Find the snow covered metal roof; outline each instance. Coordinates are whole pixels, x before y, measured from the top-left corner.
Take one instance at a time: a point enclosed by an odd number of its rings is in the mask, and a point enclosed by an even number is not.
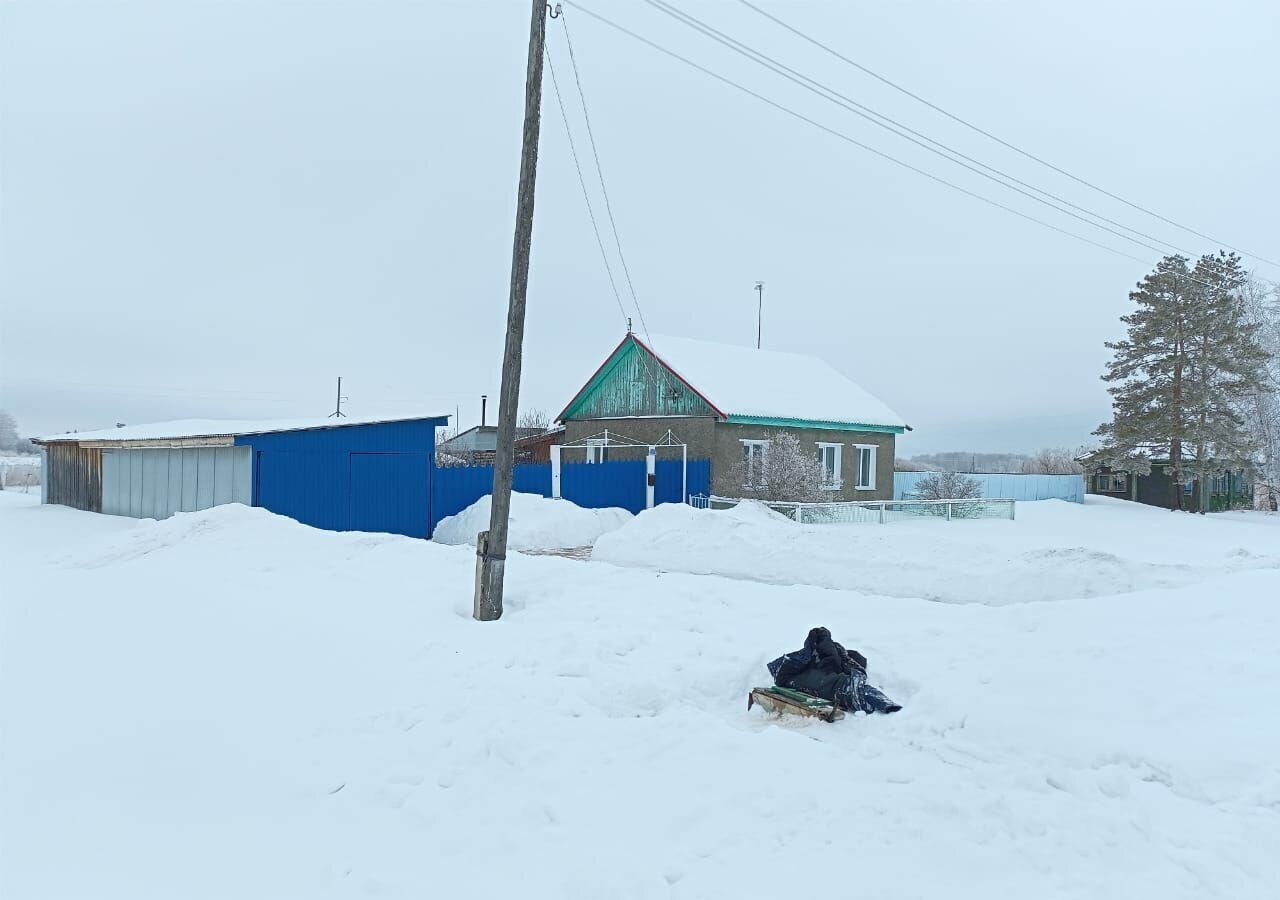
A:
[[[496,452],[497,426],[474,426],[474,427],[442,442],[437,445],[437,450],[444,453],[463,452]],[[518,427],[515,430],[516,441],[543,434],[545,429],[538,427]]]
[[[304,418],[275,420],[240,420],[192,419],[43,436],[35,439],[37,443],[68,442],[108,442],[186,440],[366,425],[433,420],[447,421],[447,416],[415,416],[383,417]]]
[[[632,336],[723,415],[738,418],[762,418],[902,428],[908,427],[903,417],[825,361],[814,356],[655,335],[646,340]]]

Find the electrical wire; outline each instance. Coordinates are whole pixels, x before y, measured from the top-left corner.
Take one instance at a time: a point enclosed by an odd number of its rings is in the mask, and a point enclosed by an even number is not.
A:
[[[1280,263],[1257,254],[1241,250],[1227,243],[1158,213],[1103,188],[1005,140],[917,94],[845,55],[747,0],[737,0],[743,5],[807,42],[921,104],[1012,151],[1107,197],[1183,231],[1240,254],[1279,268]]]
[[[980,176],[1066,215],[1149,250],[1163,254],[1171,250],[1185,254],[1189,252],[1176,245],[1118,222],[1019,179],[997,168],[988,165],[881,113],[790,67],[662,0],[643,0],[649,5],[747,58],[883,129]],[[1070,210],[1075,210],[1146,239],[1140,240]]]
[[[565,36],[572,68],[594,161],[608,218],[613,235],[618,255],[630,295],[646,339],[652,348],[652,341],[623,250],[604,175],[582,85],[567,19],[562,12],[559,17]]]
[[[544,45],[544,51],[552,81],[553,88],[565,127],[571,153],[595,237],[612,291],[623,319],[627,319],[626,310],[620,295],[591,201],[577,151],[570,124],[559,87],[549,46]]]
[[[571,6],[586,15],[722,83],[732,87],[794,118],[804,122],[836,138],[866,151],[891,163],[986,204],[1010,213],[1018,217],[1121,257],[1147,265],[1149,261],[1058,226],[963,187],[875,148],[767,97],[680,54],[668,49],[628,28],[578,3],[565,0],[565,5]]]

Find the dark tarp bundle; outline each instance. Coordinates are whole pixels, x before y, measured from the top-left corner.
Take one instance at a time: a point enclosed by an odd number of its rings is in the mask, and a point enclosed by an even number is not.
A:
[[[867,683],[866,658],[856,651],[849,651],[833,640],[827,628],[816,628],[811,630],[802,649],[783,655],[767,665],[777,685],[790,688],[834,702],[842,709],[852,712],[889,713],[900,710],[901,706],[893,702],[878,689]]]

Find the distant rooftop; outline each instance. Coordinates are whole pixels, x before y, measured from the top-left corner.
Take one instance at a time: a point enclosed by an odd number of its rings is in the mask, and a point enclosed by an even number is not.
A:
[[[497,426],[486,426],[474,427],[438,444],[437,450],[446,453],[463,453],[496,452]],[[543,434],[547,429],[536,427],[532,428],[516,427],[516,439],[518,440]]]

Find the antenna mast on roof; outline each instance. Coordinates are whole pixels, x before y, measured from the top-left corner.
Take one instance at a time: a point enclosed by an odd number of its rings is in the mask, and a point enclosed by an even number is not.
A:
[[[349,399],[342,394],[342,376],[337,377],[337,385],[336,406],[335,411],[328,416],[330,418],[341,418],[346,417],[341,408],[344,401]]]
[[[755,281],[755,289],[758,294],[758,317],[757,340],[757,349],[761,349],[762,321],[762,310],[764,281]]]

